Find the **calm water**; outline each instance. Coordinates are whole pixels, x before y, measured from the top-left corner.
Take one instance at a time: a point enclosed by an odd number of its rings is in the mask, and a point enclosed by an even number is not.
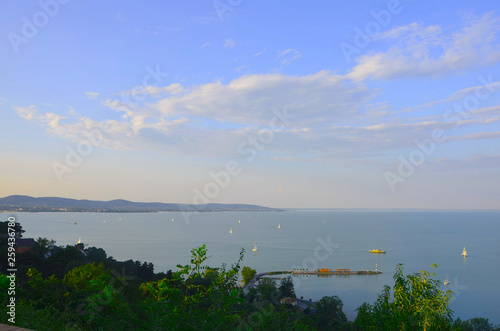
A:
[[[305,210],[277,213],[235,212],[201,213],[191,215],[189,224],[184,221],[181,213],[114,214],[70,213],[17,213],[18,220],[26,231],[24,237],[44,237],[55,239],[58,245],[75,244],[80,236],[87,245],[105,248],[108,255],[120,260],[130,259],[153,262],[157,271],[176,270],[176,264],[188,264],[191,249],[206,243],[210,255],[209,266],[220,266],[224,261],[229,265],[236,262],[241,248],[247,250],[242,265],[248,265],[260,272],[298,268],[349,268],[353,270],[374,270],[376,265],[383,274],[377,276],[295,277],[297,295],[316,300],[325,295],[338,295],[344,303],[344,310],[350,319],[355,319],[355,309],[365,301],[373,303],[384,286],[393,284],[392,276],[397,263],[405,263],[405,273],[429,270],[432,263],[438,263],[437,278],[443,280],[449,275],[452,290],[456,293],[451,307],[455,312],[454,317],[465,319],[481,316],[500,324],[500,224],[500,211],[415,211]],[[370,254],[367,250],[376,248],[386,250],[388,254]],[[465,259],[460,256],[464,245],[470,256]],[[258,252],[252,252],[254,243],[258,246]]]

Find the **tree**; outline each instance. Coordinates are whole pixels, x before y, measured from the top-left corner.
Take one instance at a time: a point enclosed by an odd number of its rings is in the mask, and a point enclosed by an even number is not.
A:
[[[245,286],[246,285],[254,278],[256,274],[256,270],[254,269],[252,269],[248,266],[246,266],[242,268],[241,274],[243,278],[243,282]]]
[[[48,238],[44,238],[38,237],[40,238],[36,239],[35,243],[32,248],[32,252],[33,251],[42,259],[46,258],[50,250],[55,244],[55,240],[49,240]]]
[[[205,245],[191,251],[192,255],[191,264],[185,265],[178,265],[179,271],[173,273],[170,279],[166,278],[141,284],[140,288],[144,294],[148,298],[147,303],[156,314],[154,318],[160,322],[153,327],[157,329],[181,330],[190,329],[228,329],[236,326],[236,321],[241,318],[242,313],[240,309],[243,299],[239,294],[240,290],[237,285],[237,280],[240,268],[239,264],[243,258],[244,250],[240,252],[240,259],[227,270],[225,263],[219,268],[213,268],[202,265],[208,257]]]
[[[343,308],[343,304],[341,300],[338,296],[325,296],[317,302],[316,305],[316,314],[315,318],[320,328],[332,329],[336,329],[340,324],[347,322],[347,318],[342,309]]]
[[[261,283],[257,286],[257,290],[261,295],[262,300],[264,301],[268,301],[274,304],[279,304],[279,293],[276,287],[275,279],[263,277],[265,278],[262,278]]]
[[[292,279],[293,278],[289,276],[283,279],[282,278],[280,285],[278,289],[280,298],[291,297],[295,299],[296,295],[294,291],[294,284]]]
[[[425,271],[404,276],[403,271],[403,264],[398,264],[396,268],[396,272],[394,276],[395,284],[393,288],[393,297],[391,301],[391,290],[389,286],[385,286],[383,292],[379,296],[376,302],[372,305],[365,303],[357,309],[358,313],[355,323],[365,329],[376,330],[451,330],[452,315],[452,311],[448,306],[453,292],[439,290],[439,280],[433,279],[436,273]],[[437,268],[437,264],[433,264],[431,268]]]
[[[463,321],[459,318],[455,321],[453,325],[454,329],[458,330],[469,331],[496,331],[500,330],[500,326],[495,327],[493,324],[491,324],[487,318],[481,318],[477,317],[479,318],[474,318],[464,321]]]

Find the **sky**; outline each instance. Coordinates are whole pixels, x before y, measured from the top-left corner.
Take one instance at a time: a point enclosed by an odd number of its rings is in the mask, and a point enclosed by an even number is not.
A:
[[[246,203],[283,208],[377,208],[500,209],[500,12],[497,1],[426,1],[399,0],[321,1],[275,0],[110,1],[44,0],[36,1],[3,1],[0,5],[0,195],[56,196],[80,199],[149,201],[183,203]]]

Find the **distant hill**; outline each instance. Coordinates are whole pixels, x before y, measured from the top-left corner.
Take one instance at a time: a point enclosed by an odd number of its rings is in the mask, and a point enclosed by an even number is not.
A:
[[[172,211],[202,212],[221,211],[282,211],[282,210],[255,205],[243,204],[218,204],[214,203],[197,205],[187,204],[165,203],[149,202],[151,203],[139,202],[135,202],[124,200],[99,201],[89,200],[82,200],[54,197],[41,197],[37,198],[29,196],[19,195],[13,195],[4,198],[0,198],[0,210],[11,211],[46,212],[64,211],[81,212],[149,212]]]

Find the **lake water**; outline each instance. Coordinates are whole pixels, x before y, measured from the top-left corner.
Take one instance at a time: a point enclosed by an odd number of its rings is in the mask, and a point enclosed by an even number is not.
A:
[[[294,277],[297,295],[316,300],[325,295],[338,295],[344,303],[344,310],[351,320],[356,317],[355,309],[365,302],[373,303],[385,285],[393,285],[393,275],[397,263],[405,263],[405,274],[429,269],[432,263],[440,264],[435,274],[442,281],[449,275],[451,284],[447,287],[455,292],[451,307],[454,311],[454,318],[484,317],[500,325],[500,211],[413,211],[327,210],[297,210],[295,211],[266,213],[250,212],[224,212],[191,214],[187,223],[181,213],[129,213],[119,214],[95,213],[16,213],[18,220],[26,231],[24,237],[45,237],[56,240],[58,245],[75,244],[80,236],[85,244],[102,248],[117,260],[132,259],[154,263],[156,272],[176,269],[176,264],[188,264],[191,249],[206,243],[210,257],[206,264],[219,267],[224,262],[230,265],[237,261],[241,247],[246,250],[242,266],[248,265],[260,272],[301,268],[348,268],[352,270],[374,270],[377,265],[382,274],[375,276]],[[386,250],[387,254],[372,254],[367,251],[376,248]],[[464,259],[460,253],[465,245],[470,256]],[[255,242],[258,252],[251,252]]]

